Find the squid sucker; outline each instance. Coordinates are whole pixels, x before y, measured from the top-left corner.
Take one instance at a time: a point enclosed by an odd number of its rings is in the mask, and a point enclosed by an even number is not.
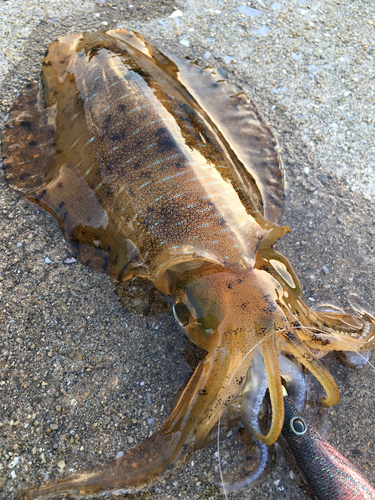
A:
[[[45,55],[39,81],[26,86],[10,112],[2,139],[3,167],[9,186],[53,215],[80,262],[121,282],[138,277],[150,280],[155,287],[172,298],[175,318],[188,338],[207,353],[198,365],[166,422],[156,433],[119,458],[39,487],[21,491],[18,498],[52,498],[64,494],[95,496],[105,492],[131,493],[152,485],[175,465],[181,465],[193,451],[209,444],[221,418],[240,396],[245,382],[259,365],[265,375],[272,412],[267,430],[262,431],[256,420],[257,408],[246,426],[260,444],[270,446],[278,439],[284,423],[281,359],[286,355],[312,373],[327,392],[320,404],[327,407],[339,403],[337,383],[319,359],[328,351],[369,353],[375,344],[375,318],[355,302],[353,315],[338,309],[313,311],[304,303],[300,283],[287,259],[272,248],[273,243],[290,229],[279,224],[284,202],[283,174],[277,144],[263,117],[238,86],[225,80],[215,71],[167,51],[163,54],[137,34],[122,29],[105,32],[74,34],[51,44]]]

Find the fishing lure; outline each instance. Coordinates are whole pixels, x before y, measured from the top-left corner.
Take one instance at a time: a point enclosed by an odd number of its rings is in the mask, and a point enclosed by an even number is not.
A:
[[[289,463],[293,468],[297,468],[311,494],[318,500],[375,500],[375,490],[357,469],[330,444],[313,428],[307,424],[302,414],[305,408],[307,395],[307,386],[305,377],[300,367],[289,359],[283,352],[278,355],[281,376],[288,389],[283,388],[285,414],[283,427],[278,441]],[[238,408],[241,413],[241,421],[249,437],[253,435],[254,430],[260,431],[259,418],[261,404],[267,403],[266,393],[268,385],[264,367],[264,358],[261,351],[256,347],[248,374],[240,396],[231,405]],[[244,489],[249,489],[265,475],[273,464],[272,447],[263,444],[253,436],[252,438],[258,448],[259,456],[258,463],[242,477],[237,478],[230,483],[223,478],[216,485],[226,493],[234,492]]]
[[[221,415],[241,390],[257,345],[262,351],[273,416],[267,433],[253,429],[256,439],[268,446],[278,439],[284,422],[284,407],[278,356],[281,341],[319,381],[327,393],[322,406],[337,404],[340,395],[333,378],[313,351],[369,351],[374,345],[375,319],[359,307],[356,317],[338,310],[331,312],[311,311],[303,301],[301,287],[289,261],[272,248],[273,243],[290,229],[278,225],[284,203],[283,178],[276,142],[262,116],[237,85],[224,81],[220,75],[167,51],[164,55],[138,35],[124,30],[71,35],[51,44],[43,60],[40,81],[25,88],[11,110],[3,137],[3,169],[10,186],[55,216],[68,242],[81,262],[122,282],[138,276],[151,280],[158,289],[172,297],[174,316],[187,336],[208,353],[196,369],[167,421],[160,430],[118,459],[21,494],[20,498],[33,498],[65,493],[92,495],[107,491],[134,492],[153,483],[175,464],[182,462],[195,449],[204,447]]]
[[[313,428],[307,423],[295,407],[291,398],[288,396],[284,397],[285,417],[281,435],[285,439],[287,447],[294,458],[298,468],[318,500],[375,500],[375,490],[354,466],[351,462],[344,457]]]

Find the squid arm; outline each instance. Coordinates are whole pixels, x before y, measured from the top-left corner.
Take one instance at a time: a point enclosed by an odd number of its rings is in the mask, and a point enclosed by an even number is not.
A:
[[[368,312],[351,296],[351,304],[357,315],[348,314],[338,309],[334,311],[313,311],[303,301],[303,292],[299,281],[291,265],[287,259],[272,248],[266,248],[262,246],[258,250],[256,267],[265,270],[277,280],[282,287],[283,293],[278,302],[289,322],[289,327],[293,328],[299,339],[312,349],[320,351],[369,351],[375,347],[375,317]]]

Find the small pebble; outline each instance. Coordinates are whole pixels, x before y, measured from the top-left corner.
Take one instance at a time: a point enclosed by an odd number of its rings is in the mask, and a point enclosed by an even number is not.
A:
[[[182,17],[183,15],[182,11],[181,10],[177,10],[175,11],[168,17],[173,18]]]
[[[66,465],[65,460],[60,460],[57,462],[57,466],[62,472],[65,469]]]
[[[181,39],[180,38],[179,43],[182,45],[186,47],[189,47],[190,45],[190,41],[186,39]]]
[[[244,6],[240,6],[238,9],[241,13],[246,15],[247,16],[255,17],[256,16],[260,16],[262,13],[259,11],[253,8],[246,6],[242,5]]]
[[[20,459],[17,455],[8,465],[9,468],[11,469],[15,467],[18,463]]]
[[[260,36],[265,36],[269,33],[270,29],[267,27],[263,27],[259,29],[254,29],[254,34]]]
[[[77,261],[77,259],[73,257],[68,257],[63,260],[63,263],[68,265],[71,264],[76,263]]]

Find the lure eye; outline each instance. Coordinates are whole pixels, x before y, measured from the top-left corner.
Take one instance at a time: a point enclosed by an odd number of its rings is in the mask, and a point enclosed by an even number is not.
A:
[[[290,421],[290,428],[295,435],[299,436],[305,434],[307,430],[307,426],[305,420],[301,417],[297,416],[299,417],[293,417]]]

